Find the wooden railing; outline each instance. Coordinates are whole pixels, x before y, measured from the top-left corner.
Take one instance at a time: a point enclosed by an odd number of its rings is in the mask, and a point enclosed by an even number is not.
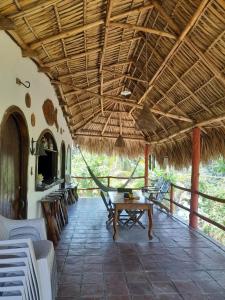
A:
[[[112,179],[125,180],[129,179],[131,177],[127,177],[109,176],[99,176],[96,178],[101,179],[107,179],[107,186],[110,187],[111,181]],[[70,176],[73,178],[77,180],[84,180],[88,179],[89,180],[93,180],[93,178],[91,177],[74,176]],[[96,187],[82,188],[80,188],[78,186],[78,190],[86,190],[88,191],[93,190],[97,190],[100,188]],[[132,176],[131,181],[139,179],[144,179],[144,176],[136,176],[138,177],[133,177]],[[141,188],[132,188],[133,190],[137,190]],[[144,186],[144,181],[143,184]]]
[[[175,189],[177,189],[188,192],[191,194],[193,193],[198,195],[202,197],[218,203],[221,203],[225,205],[225,199],[223,199],[216,197],[211,196],[198,191],[194,192],[190,189],[186,188],[173,184],[171,184],[170,193],[170,198],[164,198],[164,200],[169,201],[170,205],[170,208],[168,209],[172,215],[174,212],[174,205],[175,205],[189,212],[191,212],[190,208],[181,204],[174,200]],[[201,219],[211,224],[224,231],[225,231],[225,226],[203,215],[196,211],[192,211],[192,215],[193,214],[197,216]]]

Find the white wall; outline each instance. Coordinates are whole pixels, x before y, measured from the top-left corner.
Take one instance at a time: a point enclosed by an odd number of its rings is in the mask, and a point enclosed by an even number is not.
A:
[[[18,106],[24,113],[28,126],[30,141],[32,137],[37,140],[41,132],[45,129],[50,129],[52,132],[56,141],[59,152],[62,140],[64,140],[67,149],[68,144],[72,145],[72,140],[56,96],[54,89],[51,85],[48,77],[44,74],[37,71],[37,67],[31,59],[22,57],[20,48],[17,45],[5,32],[0,31],[0,124],[6,110],[11,106],[14,105]],[[58,187],[57,186],[44,192],[35,192],[35,156],[29,155],[28,170],[28,193],[27,197],[28,205],[28,218],[34,218],[41,215],[41,209],[39,201],[42,197]],[[58,112],[58,121],[59,127],[64,129],[64,133],[57,132],[55,125],[51,126],[48,126],[45,120],[42,109],[43,102],[48,98],[51,99]],[[31,85],[29,89],[16,84],[16,77],[20,78],[23,81],[29,80]],[[25,94],[28,92],[31,96],[31,107],[27,108],[25,104]],[[31,127],[31,114],[34,113],[36,117],[36,123],[35,127]],[[60,160],[58,164],[58,170],[60,167]],[[33,170],[33,175],[31,175],[31,167]]]

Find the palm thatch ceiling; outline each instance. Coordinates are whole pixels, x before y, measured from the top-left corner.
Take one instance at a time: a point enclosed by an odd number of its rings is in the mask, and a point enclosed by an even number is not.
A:
[[[23,56],[31,57],[37,63],[39,71],[47,74],[54,86],[73,137],[80,145],[90,150],[110,153],[115,149],[114,145],[117,137],[122,134],[126,145],[117,151],[123,154],[132,155],[142,154],[145,143],[149,143],[159,160],[166,155],[176,166],[187,165],[191,160],[191,129],[197,126],[202,128],[202,152],[204,160],[219,154],[225,155],[225,0],[154,0],[150,1],[140,0],[41,0],[37,1],[21,0],[2,0],[0,4],[0,28],[7,31],[21,47]],[[137,126],[136,122],[139,118],[143,104],[147,104],[153,115],[152,128],[144,129]],[[124,96],[122,91],[130,91],[130,96]]]

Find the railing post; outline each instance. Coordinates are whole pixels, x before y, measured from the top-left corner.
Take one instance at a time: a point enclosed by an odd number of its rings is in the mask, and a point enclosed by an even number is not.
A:
[[[149,146],[147,143],[145,146],[144,156],[145,160],[145,166],[144,181],[144,186],[148,186],[148,177],[149,161]]]
[[[108,188],[110,185],[110,177],[108,175],[107,180]]]
[[[195,127],[193,130],[192,139],[192,166],[191,187],[191,199],[190,208],[189,225],[194,228],[198,228],[198,217],[193,213],[198,211],[198,194],[195,192],[198,192],[199,188],[199,175],[200,155],[200,132],[201,134],[200,128]]]
[[[173,216],[174,208],[174,203],[171,201],[174,201],[174,188],[172,184],[171,183],[170,190],[170,212]]]

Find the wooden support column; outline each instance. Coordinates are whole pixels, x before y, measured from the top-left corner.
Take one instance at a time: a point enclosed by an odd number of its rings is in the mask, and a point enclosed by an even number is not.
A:
[[[149,146],[147,143],[145,146],[144,154],[145,162],[145,166],[144,181],[144,186],[148,186],[148,177],[149,161]]]
[[[200,136],[201,132],[200,128],[195,127],[193,130],[192,137],[192,169],[191,184],[191,188],[192,192],[191,197],[190,210],[189,225],[194,228],[197,228],[198,224],[198,217],[192,212],[197,212],[198,210],[198,194],[194,193],[199,190],[199,175],[200,155],[200,146],[201,148],[200,141]]]

